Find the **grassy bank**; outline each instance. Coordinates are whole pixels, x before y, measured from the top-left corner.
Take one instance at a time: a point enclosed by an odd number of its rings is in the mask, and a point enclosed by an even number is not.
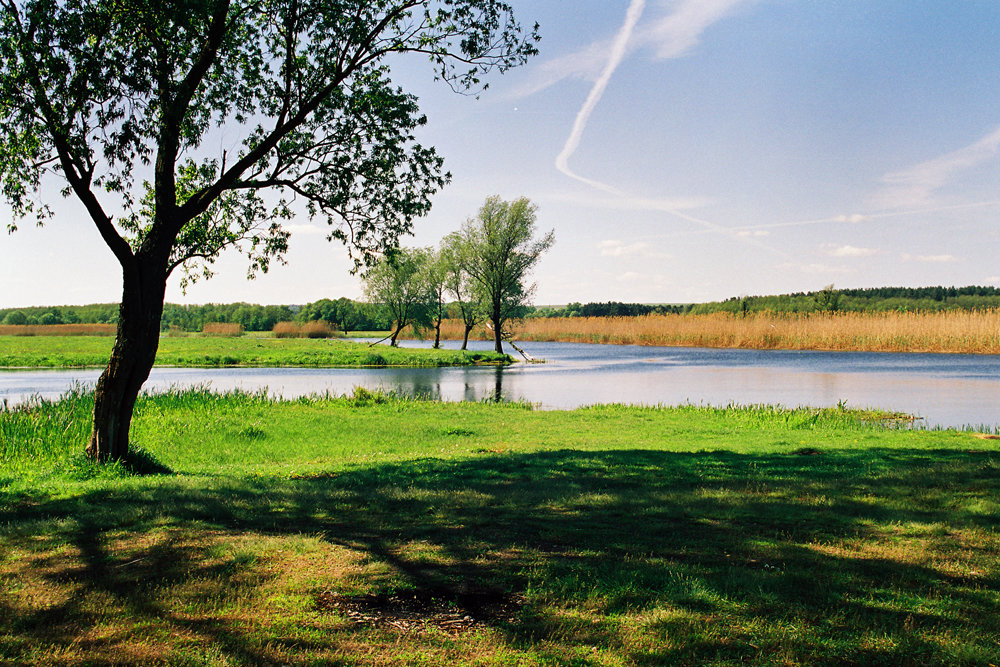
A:
[[[163,366],[202,367],[232,366],[267,367],[303,366],[312,367],[403,366],[445,366],[503,362],[507,358],[488,352],[463,352],[455,350],[402,349],[336,340],[295,338],[287,339],[247,336],[228,338],[191,336],[161,338],[156,363]],[[107,364],[114,338],[92,336],[63,336],[41,337],[0,336],[0,367],[100,367]]]
[[[966,353],[977,354],[1000,354],[1000,309],[981,311],[858,313],[760,313],[743,316],[726,313],[703,315],[651,315],[638,317],[584,318],[545,318],[527,319],[514,327],[517,340],[761,349]],[[461,339],[463,330],[459,322],[449,321],[441,331],[449,339]]]
[[[449,404],[395,400],[359,391],[352,398],[275,401],[259,396],[184,392],[140,399],[133,438],[167,473],[143,476],[92,468],[77,456],[91,408],[87,395],[0,413],[0,662],[19,664],[166,662],[181,664],[509,665],[900,664],[990,665],[1000,652],[1000,537],[997,533],[1000,449],[970,433],[901,430],[869,413],[801,410],[602,407],[540,414],[521,405]]]

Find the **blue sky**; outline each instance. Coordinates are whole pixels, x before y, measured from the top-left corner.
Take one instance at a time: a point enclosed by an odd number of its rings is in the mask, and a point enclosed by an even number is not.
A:
[[[556,244],[536,268],[537,304],[596,301],[691,302],[741,295],[815,290],[831,283],[841,287],[1000,284],[1000,41],[1000,3],[992,1],[838,0],[538,0],[514,3],[525,22],[541,22],[541,54],[528,65],[495,79],[479,100],[457,95],[431,80],[429,68],[420,60],[401,61],[396,80],[418,95],[429,120],[420,140],[438,147],[454,177],[407,245],[433,245],[474,213],[487,196],[528,197],[539,205],[539,229],[555,229]],[[41,230],[27,226],[0,241],[0,306],[63,304],[118,300],[121,282],[112,258],[78,206],[60,201],[58,219]],[[323,241],[321,226],[302,218],[295,220],[288,263],[251,282],[245,281],[245,262],[235,255],[219,261],[217,277],[182,292],[172,284],[167,299],[187,303],[221,302],[300,303],[326,297],[362,295],[341,246]]]

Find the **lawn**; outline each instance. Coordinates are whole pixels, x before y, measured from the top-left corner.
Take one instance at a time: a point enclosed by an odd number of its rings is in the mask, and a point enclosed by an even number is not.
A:
[[[545,413],[521,404],[455,404],[393,399],[359,390],[350,398],[279,401],[259,395],[178,392],[140,399],[132,439],[142,448],[132,465],[157,474],[133,475],[121,467],[94,468],[79,456],[92,400],[85,393],[0,414],[0,662],[16,664],[163,662],[179,664],[510,665],[841,665],[995,665],[1000,651],[1000,539],[997,535],[1000,469],[998,442],[970,432],[909,430],[882,414],[821,410],[602,407]]]
[[[406,349],[329,339],[279,338],[245,335],[238,337],[212,337],[192,336],[164,337],[160,339],[156,364],[162,366],[201,367],[235,366],[270,367],[446,366],[467,365],[479,363],[507,363],[508,357],[490,352],[465,352],[456,350]],[[0,367],[101,367],[107,365],[114,337],[98,336],[0,336]]]

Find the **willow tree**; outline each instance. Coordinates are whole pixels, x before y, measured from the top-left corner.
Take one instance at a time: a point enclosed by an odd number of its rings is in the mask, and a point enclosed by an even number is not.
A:
[[[392,247],[430,207],[430,196],[448,180],[439,155],[415,141],[414,130],[424,122],[414,97],[392,83],[389,66],[403,53],[422,54],[431,61],[435,76],[462,93],[483,89],[482,76],[518,65],[535,52],[537,30],[522,30],[507,3],[494,0],[83,0],[0,0],[0,185],[17,219],[30,217],[41,223],[54,212],[43,199],[48,179],[61,181],[64,195],[77,198],[122,270],[123,288],[116,340],[108,365],[97,383],[92,436],[86,451],[97,460],[120,459],[127,455],[133,405],[155,359],[167,279],[177,270],[187,280],[209,275],[212,263],[225,248],[238,248],[248,256],[250,276],[284,257],[288,236],[281,224],[298,208],[330,222],[329,238],[345,242],[358,270]]]
[[[418,333],[431,324],[434,299],[431,276],[434,261],[433,252],[430,248],[401,248],[380,259],[366,275],[364,281],[364,292],[370,304],[386,313],[393,322],[390,337],[390,346],[398,346],[398,335],[409,325]]]
[[[494,196],[488,198],[474,219],[466,220],[458,234],[462,266],[475,283],[483,301],[486,316],[492,327],[496,353],[502,353],[502,338],[508,334],[504,329],[509,320],[522,318],[536,289],[534,284],[526,284],[527,278],[542,254],[554,244],[554,230],[538,239],[534,239],[537,208],[527,197],[508,202]]]

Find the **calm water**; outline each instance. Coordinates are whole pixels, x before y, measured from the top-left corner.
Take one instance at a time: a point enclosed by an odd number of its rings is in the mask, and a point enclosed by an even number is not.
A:
[[[484,400],[498,395],[539,404],[543,408],[569,408],[596,403],[667,404],[779,404],[789,406],[832,406],[841,402],[854,407],[877,407],[904,411],[922,417],[929,426],[1000,425],[1000,356],[760,351],[546,343],[525,343],[521,346],[534,356],[548,360],[543,364],[517,364],[509,368],[371,369],[154,369],[145,388],[156,391],[174,385],[207,384],[214,389],[266,390],[287,397],[326,392],[342,394],[358,386],[451,400]],[[56,397],[76,382],[94,384],[99,370],[45,371],[0,371],[0,399],[15,403],[33,394]],[[489,348],[488,344],[476,343],[479,349]]]

